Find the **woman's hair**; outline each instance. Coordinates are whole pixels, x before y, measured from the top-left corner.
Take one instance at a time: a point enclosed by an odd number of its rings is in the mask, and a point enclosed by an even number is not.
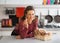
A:
[[[22,20],[25,20],[26,18],[27,12],[30,10],[34,10],[33,6],[27,6],[24,11],[24,17],[23,15]]]

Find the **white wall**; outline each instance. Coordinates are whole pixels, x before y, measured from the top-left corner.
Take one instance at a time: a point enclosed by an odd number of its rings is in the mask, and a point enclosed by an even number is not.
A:
[[[0,0],[0,4],[5,4],[5,0]]]
[[[35,9],[36,11],[35,10],[36,15],[40,16],[40,11],[41,13],[41,18],[44,19],[47,14],[48,16],[48,8],[37,8]],[[54,15],[55,17],[57,15],[57,8],[52,9],[54,8],[49,8],[49,16],[50,14],[53,18],[54,20]],[[48,23],[48,25],[51,24],[52,25],[60,26],[60,23],[57,23],[53,20],[51,23]],[[58,9],[59,10],[59,14],[58,15],[60,15],[60,9]],[[39,18],[40,18],[40,17],[39,16]]]
[[[36,15],[40,16],[40,11],[42,14],[42,16],[48,15],[48,9],[50,10],[50,16],[51,14],[54,18],[55,15],[57,15],[57,8],[55,8],[53,7],[57,7],[60,8],[60,7],[60,6],[56,5],[58,6],[53,6],[52,4],[52,6],[52,8],[49,8],[50,7],[51,7],[51,6],[48,6],[47,7],[47,8],[41,8],[40,9],[41,5],[43,7],[42,5],[42,1],[44,0],[6,0],[6,3],[5,0],[0,0],[0,4],[5,3],[3,4],[7,4],[10,5],[8,4],[15,5],[34,5],[35,8],[36,6],[37,4],[38,6],[39,7],[34,9],[36,10]],[[0,6],[0,19],[7,18],[8,18],[8,16],[7,14],[6,16],[4,12],[5,8]],[[59,16],[60,14],[60,9],[59,10]],[[46,6],[43,6],[45,7],[46,7]],[[6,5],[6,7],[7,7],[7,6]],[[11,7],[12,7],[12,6],[11,5]]]
[[[33,4],[31,5],[38,4],[42,4],[42,1],[44,0],[6,0],[6,4],[23,4],[21,5],[26,4],[31,4],[29,5]]]
[[[48,9],[46,8],[35,8],[35,13],[36,15],[40,16],[40,12],[41,12],[41,18],[43,18],[47,15],[48,15]],[[4,19],[7,18],[5,19],[9,18],[9,16],[5,14],[5,8],[4,7],[0,7],[0,20],[3,19]],[[53,9],[52,7],[51,9],[49,9],[50,12],[49,15],[53,16],[53,19],[56,14],[57,16],[57,9],[55,8]],[[56,25],[60,25],[60,23],[55,23],[55,25],[58,24]],[[58,9],[59,11],[59,16],[60,14],[60,9]],[[39,18],[40,18],[40,17],[39,17]]]
[[[8,15],[5,14],[5,8],[4,7],[0,7],[0,21],[2,19],[9,18]]]
[[[1,3],[0,4],[5,4],[3,3],[10,4],[42,4],[42,1],[44,0],[0,0]]]

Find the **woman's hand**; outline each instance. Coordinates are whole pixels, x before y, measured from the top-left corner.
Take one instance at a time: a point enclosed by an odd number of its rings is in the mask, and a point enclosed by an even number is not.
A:
[[[17,38],[15,39],[21,39],[21,36],[19,35],[15,37]]]
[[[28,30],[28,24],[27,20],[28,19],[24,20],[24,25]]]

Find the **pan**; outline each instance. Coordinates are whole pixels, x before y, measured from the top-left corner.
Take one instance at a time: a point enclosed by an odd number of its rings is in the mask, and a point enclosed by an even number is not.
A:
[[[58,15],[54,16],[54,20],[56,23],[60,23],[60,16],[59,14],[58,16],[59,12],[57,9],[57,14]]]
[[[53,21],[53,17],[50,15],[49,14],[49,9],[48,11],[48,15],[44,16],[46,17],[44,18],[48,20],[48,23],[51,23]]]

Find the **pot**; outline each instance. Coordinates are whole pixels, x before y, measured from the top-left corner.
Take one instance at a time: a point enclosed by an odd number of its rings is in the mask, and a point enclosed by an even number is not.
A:
[[[55,0],[54,4],[58,4],[58,0]]]
[[[60,15],[56,15],[55,17],[54,15],[54,20],[56,23],[60,23]],[[59,14],[59,11],[57,9],[57,14]]]
[[[48,23],[51,23],[53,21],[53,17],[50,15],[49,14],[49,9],[48,11],[48,15],[44,16],[46,17],[44,18],[48,20]]]

